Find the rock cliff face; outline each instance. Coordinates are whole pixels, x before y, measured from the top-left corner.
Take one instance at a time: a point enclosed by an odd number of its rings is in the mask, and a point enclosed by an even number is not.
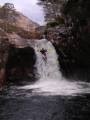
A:
[[[4,82],[6,79],[6,74],[5,76],[6,70],[7,69],[5,69],[8,56],[9,46],[10,44],[5,32],[0,31],[0,89],[4,83]]]
[[[16,21],[12,23],[9,22],[11,21],[6,22],[5,20],[1,19],[0,20],[0,87],[1,89],[3,85],[8,82],[18,83],[22,82],[24,80],[32,81],[32,79],[35,80],[34,70],[35,70],[34,66],[36,58],[35,54],[34,49],[27,44],[26,40],[28,39],[32,39],[32,37],[33,35],[33,38],[37,38],[38,40],[38,36],[36,28],[40,27],[39,26],[39,25],[26,17],[21,13],[18,12],[18,14],[16,18]]]
[[[1,33],[5,35],[6,36],[0,36],[1,37],[0,40],[0,88],[7,83],[16,83],[20,84],[20,81],[22,85],[23,81],[23,80],[27,80],[29,82],[31,81],[32,83],[32,79],[35,80],[34,70],[37,70],[34,67],[35,62],[36,60],[36,56],[33,48],[29,46],[28,45],[26,41],[24,40],[26,39],[20,38],[22,37],[15,35],[17,34],[11,35],[15,38],[14,39],[10,36],[9,36],[4,33]]]
[[[26,31],[31,31],[31,32],[36,30],[37,27],[39,27],[39,24],[36,23],[31,20],[27,17],[23,15],[23,14],[18,12],[17,14],[18,14],[16,18],[15,23],[16,26],[21,28]]]
[[[36,56],[33,48],[29,46],[28,48],[28,46],[23,48],[17,48],[13,46],[11,48],[10,46],[8,58],[6,64],[6,77],[7,83],[9,83],[21,85],[24,83],[25,84],[27,82],[33,82],[35,80],[35,76],[34,71],[35,70],[34,65],[36,60]]]
[[[22,14],[22,13],[15,11],[15,15],[14,15],[10,17],[14,17],[14,19],[12,22],[10,18],[7,19],[9,20],[6,20],[2,18],[0,18],[0,23],[2,24],[6,22],[10,24],[8,25],[12,25],[20,28],[26,31],[30,31],[28,32],[32,31],[30,32],[35,31],[36,28],[39,27],[39,24],[38,24],[34,22],[30,19]],[[1,27],[1,26],[0,25],[0,27]],[[7,25],[7,27],[8,27],[8,26]]]
[[[85,80],[89,81],[90,77],[89,72],[90,74],[90,59],[89,46],[88,48],[89,44],[89,39],[90,37],[84,37],[89,35],[87,31],[87,34],[83,34],[84,38],[88,38],[85,41],[84,45],[83,42],[84,41],[78,41],[82,39],[76,39],[73,37],[73,33],[71,28],[69,27],[64,27],[66,26],[61,27],[57,26],[58,27],[47,28],[47,32],[46,33],[47,39],[51,41],[55,47],[57,52],[59,61],[60,63],[60,67],[62,72],[65,77],[69,77],[69,79],[72,78],[77,79],[77,77],[80,81],[80,79],[85,81]],[[76,34],[75,31],[74,34]],[[81,35],[80,38],[82,37]]]
[[[8,20],[4,19],[0,17],[0,30],[1,30],[9,34],[12,34],[13,32],[20,36],[21,37],[27,39],[33,39],[40,38],[41,34],[40,36],[40,31],[39,33],[37,29],[39,26],[40,25],[36,23],[31,20],[27,17],[22,14],[22,13],[15,11],[15,15],[12,16],[10,16],[15,18],[13,19],[15,20],[11,21],[11,18],[8,18]]]

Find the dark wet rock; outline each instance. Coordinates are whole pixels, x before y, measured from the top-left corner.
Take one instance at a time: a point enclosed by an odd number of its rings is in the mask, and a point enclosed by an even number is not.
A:
[[[3,85],[6,78],[5,71],[6,64],[8,56],[9,46],[10,48],[9,44],[10,45],[7,37],[5,36],[1,36],[0,41],[0,87],[2,87],[2,85]],[[3,34],[4,34],[4,33],[3,32]]]
[[[48,40],[52,42],[56,50],[58,55],[58,59],[60,64],[60,68],[64,76],[71,78],[75,77],[79,79],[86,80],[88,79],[89,80],[90,63],[89,48],[85,47],[82,48],[80,43],[81,42],[76,39],[75,39],[73,35],[72,28],[70,27],[60,26],[56,26],[58,27],[51,28],[47,28],[46,32],[46,36]],[[88,45],[89,47],[89,44]]]
[[[12,46],[9,51],[9,54],[8,59],[6,65],[6,69],[7,81],[10,82],[18,84],[23,84],[24,80],[25,81],[31,82],[35,80],[35,73],[34,73],[36,69],[34,66],[35,65],[36,57],[34,49],[30,47],[21,48],[17,48]]]

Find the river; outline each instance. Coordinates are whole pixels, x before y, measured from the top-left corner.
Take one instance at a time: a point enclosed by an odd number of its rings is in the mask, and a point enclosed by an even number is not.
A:
[[[43,40],[34,41],[33,45],[32,45],[35,50],[36,56],[37,56],[37,60],[35,66],[37,67],[38,75],[37,81],[35,83],[31,84],[28,83],[27,85],[19,86],[14,85],[12,86],[7,86],[0,94],[0,120],[89,120],[90,118],[90,83],[86,82],[78,81],[71,81],[67,80],[63,77],[58,64],[58,57],[56,53],[55,49],[51,43],[45,39],[41,39]]]

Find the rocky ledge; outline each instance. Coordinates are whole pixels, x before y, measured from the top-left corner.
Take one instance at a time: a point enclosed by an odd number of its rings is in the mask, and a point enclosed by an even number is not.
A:
[[[28,82],[31,82],[35,80],[35,73],[34,75],[36,68],[34,66],[36,59],[36,57],[34,49],[27,43],[26,39],[22,38],[18,35],[14,33],[10,34],[6,34],[5,32],[0,31],[1,36],[0,39],[0,89],[4,84],[8,83],[13,84],[13,83],[15,84],[19,84],[19,85],[24,83],[24,80]]]

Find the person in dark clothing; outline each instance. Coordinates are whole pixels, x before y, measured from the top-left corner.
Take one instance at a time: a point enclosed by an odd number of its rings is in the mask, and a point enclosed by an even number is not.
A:
[[[44,60],[47,61],[47,54],[46,56],[47,50],[43,48],[39,51],[42,53],[43,57]]]

